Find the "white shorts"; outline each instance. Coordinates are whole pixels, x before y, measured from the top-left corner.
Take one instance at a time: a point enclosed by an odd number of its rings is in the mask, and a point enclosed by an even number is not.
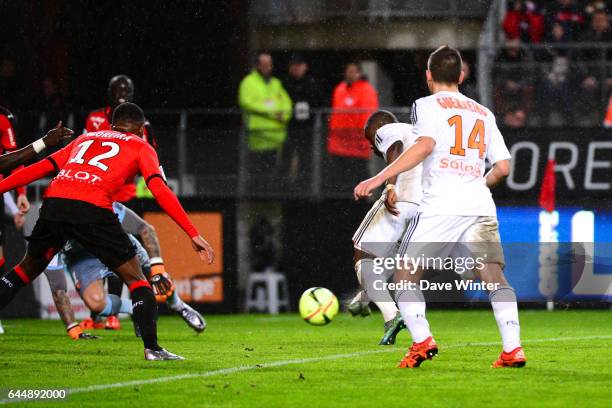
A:
[[[478,257],[483,255],[487,263],[498,263],[504,266],[504,259],[498,227],[498,222],[496,216],[470,216],[436,215],[417,213],[414,218],[410,221],[398,251],[400,256],[408,255],[412,257],[421,255],[445,258],[446,257],[469,256]]]
[[[388,212],[384,204],[385,196],[381,196],[374,204],[368,212],[353,237],[354,248],[377,257],[385,257],[390,255],[394,252],[406,229],[410,221],[414,216],[418,208],[417,204],[410,202],[397,202],[396,205],[400,213],[397,217]]]

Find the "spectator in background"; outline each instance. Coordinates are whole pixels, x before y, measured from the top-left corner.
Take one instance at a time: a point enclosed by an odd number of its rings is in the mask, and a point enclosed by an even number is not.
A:
[[[536,4],[532,1],[521,1],[517,0],[511,2],[504,18],[502,25],[507,39],[519,39],[524,42],[538,43],[541,41],[545,31],[545,24],[544,17],[537,8]]]
[[[56,80],[48,77],[42,80],[42,94],[41,109],[42,111],[39,122],[39,129],[42,134],[44,134],[52,128],[56,126],[59,121],[61,121],[68,126],[69,109],[64,96],[59,89]]]
[[[480,98],[479,99],[479,94],[478,89],[471,75],[471,69],[469,64],[464,60],[462,63],[462,70],[464,73],[464,79],[460,86],[460,92],[466,96],[478,102]]]
[[[554,30],[555,23],[563,28],[563,41],[571,41],[577,39],[579,32],[585,21],[585,17],[576,5],[575,6],[574,0],[558,0],[547,10],[546,17],[546,25]]]
[[[22,90],[17,77],[15,61],[9,57],[0,57],[0,105],[5,106],[13,111],[17,110],[21,107],[20,98]]]
[[[309,73],[309,67],[307,62],[300,54],[294,54],[290,60],[287,78],[282,82],[293,103],[293,114],[288,127],[288,135],[283,150],[283,174],[289,175],[289,180],[307,182],[310,172],[312,159],[314,118],[310,108],[320,106],[320,87]]]
[[[543,124],[550,126],[559,126],[573,124],[575,123],[575,103],[574,82],[573,73],[570,64],[570,60],[564,56],[556,56],[552,63],[550,71],[544,76],[541,87],[539,108],[542,116]]]
[[[335,87],[332,98],[332,113],[329,122],[329,132],[327,142],[327,151],[329,155],[326,177],[329,187],[335,192],[342,191],[344,187],[349,186],[356,180],[368,177],[367,163],[371,154],[371,148],[369,143],[363,136],[363,128],[370,114],[378,108],[378,96],[376,91],[363,75],[359,64],[353,62],[345,65],[344,80]]]
[[[255,67],[241,82],[239,86],[239,105],[245,114],[246,127],[248,132],[248,145],[249,155],[247,159],[248,173],[255,176],[268,175],[273,176],[277,174],[279,154],[285,141],[287,124],[292,114],[292,102],[279,79],[272,76],[273,64],[272,56],[266,52],[261,52],[257,55]]]
[[[506,126],[515,127],[521,127],[525,126],[530,105],[530,101],[533,90],[532,83],[524,66],[524,55],[520,47],[520,41],[517,39],[511,39],[506,41],[505,47],[495,59],[494,78],[495,107],[498,114],[502,119],[502,123]]]
[[[609,61],[609,56],[604,49],[589,48],[588,45],[581,51],[581,80],[579,94],[579,101],[577,105],[580,114],[579,116],[584,121],[583,125],[593,125],[600,123],[605,103],[605,98],[609,93],[612,88],[612,74],[606,65],[605,69],[602,73],[602,61]],[[590,28],[582,33],[581,32],[580,41],[591,43],[612,42],[612,31],[610,28],[609,17],[607,13],[604,9],[597,9],[592,12],[591,19]]]

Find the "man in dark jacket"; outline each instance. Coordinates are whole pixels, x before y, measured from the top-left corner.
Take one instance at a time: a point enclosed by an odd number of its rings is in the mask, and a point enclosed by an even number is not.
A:
[[[309,67],[307,62],[300,54],[293,54],[289,66],[288,75],[283,84],[293,103],[293,115],[288,127],[288,136],[283,149],[283,174],[288,175],[289,179],[300,185],[308,183],[311,178],[313,143],[314,118],[311,109],[320,105],[320,96],[319,87],[314,78],[308,73]]]

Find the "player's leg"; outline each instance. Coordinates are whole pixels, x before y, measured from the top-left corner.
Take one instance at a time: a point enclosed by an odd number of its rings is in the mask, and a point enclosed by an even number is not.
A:
[[[157,307],[154,294],[149,283],[145,278],[137,258],[135,255],[132,259],[113,269],[122,279],[128,287],[130,291],[132,299],[132,314],[135,324],[137,324],[145,347],[145,359],[152,360],[182,359],[184,358],[168,352],[159,346],[157,339]]]
[[[367,256],[361,251],[357,249],[354,249],[354,255],[353,259],[354,263],[354,268],[360,288],[360,289],[347,305],[347,308],[353,317],[361,315],[363,318],[371,314],[371,310],[369,306],[370,300],[366,292],[363,288],[363,282],[362,265],[367,262]]]
[[[69,336],[74,340],[83,339],[97,339],[97,337],[83,331],[78,322],[76,321],[69,297],[67,293],[67,282],[64,270],[57,265],[51,266],[54,262],[52,261],[48,268],[44,272],[47,278],[55,305],[57,310]]]
[[[178,294],[178,290],[174,290],[173,294],[169,296],[166,302],[169,308],[181,316],[186,323],[195,331],[199,333],[203,332],[206,328],[206,321],[202,315],[197,311],[183,301]]]
[[[503,267],[505,263],[498,230],[498,223],[496,217],[478,217],[475,223],[465,234],[465,239],[470,241],[474,258],[486,254],[489,261],[482,269],[474,271],[475,275],[484,283],[495,285],[496,289],[489,292],[489,297],[500,334],[502,338],[503,351],[499,359],[494,362],[493,367],[523,367],[526,363],[524,352],[521,346],[517,298],[513,289],[509,284],[503,272]]]
[[[120,277],[128,287],[131,295],[132,303],[132,313],[133,319],[141,334],[145,349],[145,360],[160,360],[183,359],[161,348],[157,342],[157,307],[154,294],[149,283],[144,276],[133,245],[127,235],[123,230],[116,217],[114,217],[106,222],[89,225],[87,229],[75,228],[71,230],[72,238],[76,239],[86,250],[97,258]]]
[[[5,259],[3,253],[3,247],[1,244],[1,240],[0,242],[0,276],[4,275]],[[2,323],[0,320],[0,334],[4,334],[4,329],[2,325]],[[0,230],[0,241],[2,238],[2,233]]]
[[[116,275],[112,274],[107,278],[107,286],[108,294],[113,296],[120,299],[123,289],[123,282]],[[109,330],[120,330],[121,328],[120,322],[116,314],[112,314],[107,316],[105,328]]]
[[[419,285],[424,275],[424,269],[416,267],[410,262],[406,262],[404,267],[400,268],[396,271],[394,279],[395,283],[401,284],[401,289],[396,290],[396,300],[401,314],[413,340],[412,345],[400,363],[400,368],[411,367],[417,367],[424,361],[432,358],[438,353],[438,347],[433,337],[426,315],[426,302]],[[450,247],[446,243],[452,244],[458,240],[462,232],[460,224],[453,216],[429,216],[419,213],[410,221],[397,253],[402,260],[408,257],[438,257],[444,259],[448,254]]]
[[[104,289],[104,282],[101,278],[92,282],[81,290],[80,289],[80,294],[85,304],[96,316],[106,317],[112,315],[116,316],[120,313],[132,314],[132,305],[130,301],[111,294],[107,294]]]
[[[0,280],[0,310],[2,310],[17,294],[22,288],[29,284],[44,271],[49,261],[46,259],[32,256],[28,251],[21,263],[10,271],[4,274]]]
[[[59,223],[40,218],[37,222],[28,240],[29,244],[24,258],[19,265],[3,275],[0,279],[0,310],[4,308],[16,295],[20,289],[28,284],[43,272],[52,259],[59,251],[63,247],[67,240],[65,236],[63,226]]]
[[[178,292],[175,287],[169,295],[156,294],[156,301],[160,303],[165,302],[169,308],[181,316],[184,321],[194,330],[199,333],[205,330],[206,326],[206,322],[203,316],[198,312],[182,301],[178,294]],[[130,240],[134,246],[140,264],[143,272],[149,281],[152,275],[159,275],[171,281],[171,275],[165,271],[163,264],[157,264],[153,266],[147,252],[140,242],[134,236],[129,235]]]
[[[487,263],[482,270],[475,275],[480,278],[482,282],[496,284],[497,289],[493,290],[489,292],[489,297],[493,311],[502,340],[503,351],[499,359],[494,362],[494,367],[521,367],[525,365],[526,361],[524,352],[521,346],[520,335],[520,327],[516,294],[505,278],[501,265],[496,263]]]
[[[410,217],[411,208],[402,208],[400,217],[396,217],[388,213],[384,205],[384,199],[382,196],[368,212],[353,237],[355,271],[361,286],[364,290],[366,296],[358,294],[361,305],[372,299],[381,312],[386,326],[396,318],[398,311],[395,303],[388,290],[374,290],[375,281],[380,280],[381,276],[373,273],[373,258],[388,256],[396,241],[401,238],[405,227],[405,219]]]

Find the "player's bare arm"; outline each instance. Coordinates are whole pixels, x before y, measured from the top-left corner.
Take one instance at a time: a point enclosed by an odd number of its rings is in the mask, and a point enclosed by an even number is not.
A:
[[[74,132],[70,129],[63,127],[61,121],[56,127],[48,132],[44,137],[21,149],[0,156],[0,172],[8,172],[26,163],[35,158],[38,153],[48,147],[53,147],[64,141],[71,141]]]
[[[401,173],[412,169],[425,160],[425,159],[433,150],[435,143],[433,138],[425,136],[421,136],[416,141],[414,145],[402,153],[399,158],[389,165],[375,176],[369,179],[363,181],[356,186],[354,190],[354,198],[357,200],[371,196],[372,191],[384,183],[389,177],[396,176]]]
[[[155,230],[153,226],[149,223],[145,222],[142,226],[138,234],[141,239],[143,246],[150,258],[161,258],[161,250],[158,238]]]
[[[491,188],[495,186],[505,179],[509,175],[510,169],[510,160],[501,160],[496,162],[486,176],[486,183],[487,187]]]
[[[391,177],[386,180],[386,188],[387,192],[385,202],[385,207],[392,215],[397,216],[399,215],[399,211],[396,206],[397,200],[397,195],[395,190],[395,186],[397,181],[397,175]],[[387,165],[394,162],[401,155],[403,151],[403,144],[401,141],[397,141],[388,148],[386,156],[387,157],[386,161]]]

